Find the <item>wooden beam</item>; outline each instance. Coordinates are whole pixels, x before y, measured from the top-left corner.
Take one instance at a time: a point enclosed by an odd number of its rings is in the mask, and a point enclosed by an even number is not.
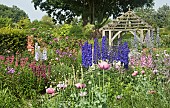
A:
[[[114,42],[112,41],[123,31],[118,31],[113,37],[110,42]]]

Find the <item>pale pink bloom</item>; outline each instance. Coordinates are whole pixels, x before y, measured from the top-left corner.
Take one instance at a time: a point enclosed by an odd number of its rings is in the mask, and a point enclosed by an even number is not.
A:
[[[80,95],[82,97],[87,95],[87,92],[80,92],[79,96]]]
[[[64,89],[68,86],[66,84],[60,83],[56,86],[60,89]]]
[[[141,67],[143,67],[147,66],[147,62],[146,57],[144,54],[143,57],[142,55],[140,60],[141,64]]]
[[[136,76],[138,73],[138,71],[134,71],[132,74],[132,76]]]
[[[145,71],[143,70],[140,72],[143,74],[145,74]]]
[[[148,55],[147,67],[152,67],[153,66],[152,62],[153,64],[152,60],[152,56],[150,55]]]
[[[55,93],[55,89],[53,88],[47,88],[46,91],[47,94],[54,94]]]
[[[98,64],[99,68],[104,70],[108,70],[110,68],[110,64],[106,63],[108,62],[103,61],[102,62]]]
[[[74,85],[79,89],[85,88],[86,86],[86,84],[78,83]]]

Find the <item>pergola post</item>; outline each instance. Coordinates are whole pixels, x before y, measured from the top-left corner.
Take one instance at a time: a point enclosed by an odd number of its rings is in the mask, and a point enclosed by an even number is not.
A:
[[[109,30],[109,46],[113,45],[112,44],[111,39],[112,37],[111,30]]]
[[[102,36],[105,36],[105,30],[102,30]]]

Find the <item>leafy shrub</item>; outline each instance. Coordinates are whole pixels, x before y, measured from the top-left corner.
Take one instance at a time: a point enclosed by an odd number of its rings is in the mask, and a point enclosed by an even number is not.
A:
[[[5,27],[7,28],[0,28],[0,50],[1,50],[0,54],[2,54],[6,53],[7,50],[11,52],[9,53],[14,53],[18,51],[21,52],[25,50],[26,48],[27,41],[25,31],[20,29],[15,29],[9,28]]]
[[[12,94],[11,93],[9,89],[7,88],[3,89],[0,89],[0,107],[3,108],[19,108],[20,107],[20,103],[19,103],[17,98]]]
[[[68,24],[65,24],[61,26],[58,30],[58,35],[61,36],[69,36],[70,32],[70,31],[73,26]]]
[[[29,68],[25,66],[26,67],[20,68],[22,67],[15,68],[12,66],[8,65],[8,67],[5,65],[1,64],[0,73],[1,71],[0,78],[0,83],[2,88],[8,88],[12,94],[16,96],[18,99],[23,98],[33,99],[37,97],[37,95],[45,90],[45,83],[44,79],[36,76],[35,75]]]

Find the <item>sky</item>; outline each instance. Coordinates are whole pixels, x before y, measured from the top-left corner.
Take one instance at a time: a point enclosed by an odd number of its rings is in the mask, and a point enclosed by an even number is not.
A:
[[[46,13],[41,11],[40,9],[36,10],[35,11],[33,3],[30,2],[33,0],[0,0],[0,4],[3,4],[7,6],[12,7],[12,5],[14,5],[21,9],[22,10],[26,12],[26,15],[27,13],[31,21],[36,20],[36,19],[39,20],[43,17],[41,16],[47,15]],[[154,10],[155,9],[157,9],[162,6],[166,4],[170,6],[170,0],[154,0],[155,2]]]

